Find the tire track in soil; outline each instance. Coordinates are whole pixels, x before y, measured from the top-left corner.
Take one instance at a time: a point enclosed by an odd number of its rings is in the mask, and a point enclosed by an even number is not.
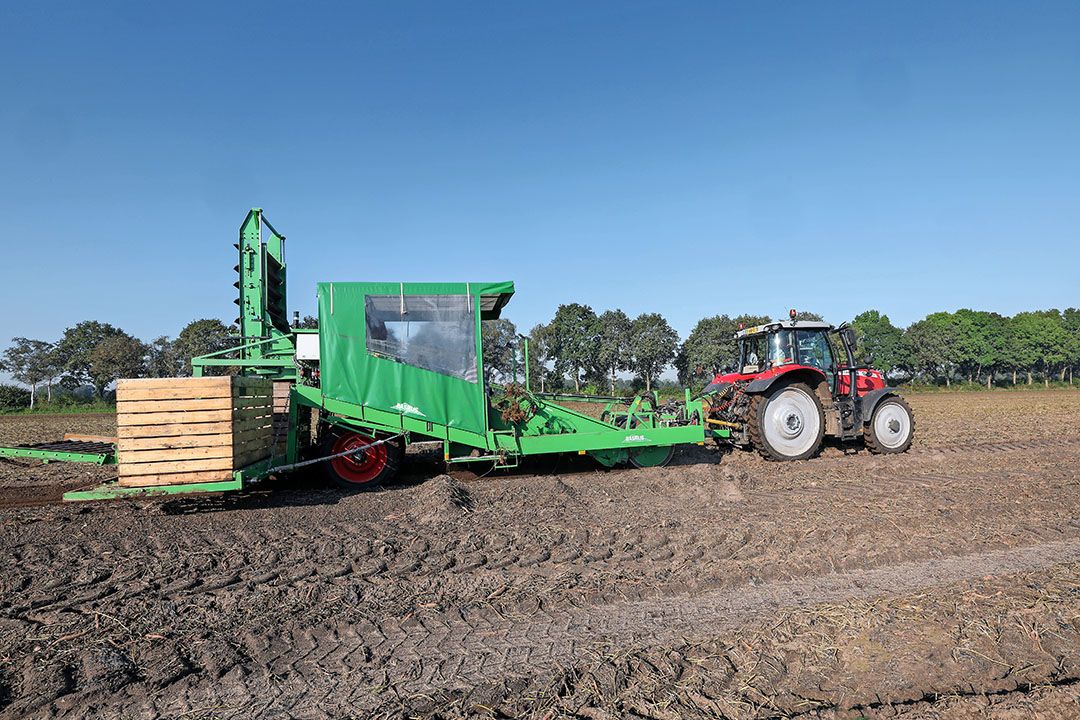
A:
[[[648,539],[639,533],[617,538],[613,533],[584,529],[533,538],[522,547],[512,547],[512,536],[499,532],[472,538],[465,543],[459,539],[414,537],[403,545],[385,546],[379,554],[370,540],[343,547],[336,541],[356,529],[349,525],[335,523],[297,530],[266,525],[256,528],[223,529],[178,541],[189,551],[199,551],[199,557],[235,558],[223,566],[190,567],[176,583],[174,566],[160,565],[161,576],[144,567],[141,584],[115,583],[107,570],[109,563],[96,563],[98,576],[78,585],[74,597],[59,573],[50,584],[34,586],[28,575],[17,603],[8,612],[17,616],[32,609],[40,611],[60,605],[71,608],[115,593],[125,596],[154,587],[167,598],[177,599],[242,583],[252,586],[290,586],[311,581],[342,584],[376,576],[404,579],[415,575],[463,574],[482,569],[548,574],[570,562],[595,569],[616,570],[624,566],[663,565],[678,561],[689,562],[708,554],[715,562],[732,558],[730,542],[700,544],[698,539],[661,534]],[[912,463],[911,474],[899,472],[903,466],[873,469],[869,477],[835,478],[828,484],[793,487],[782,492],[793,500],[838,496],[857,498],[862,505],[891,500],[915,483],[928,482],[940,487],[977,478],[984,484],[1012,482],[1008,472],[969,473],[964,478],[921,472],[919,463]],[[63,564],[68,567],[117,548],[110,542],[93,541],[86,545],[67,546]],[[12,548],[17,564],[32,560],[35,553],[46,552],[47,545]],[[109,589],[104,593],[94,592],[93,587],[104,585]],[[79,558],[69,556],[75,550]]]
[[[232,688],[231,702],[265,702],[266,682],[272,682],[277,700],[289,707],[332,697],[347,700],[333,689],[343,682],[355,688],[346,702],[351,707],[375,707],[380,697],[375,688],[405,696],[463,690],[481,683],[538,675],[593,656],[633,647],[704,641],[781,611],[873,597],[898,595],[987,576],[1000,576],[1080,562],[1080,538],[990,552],[914,562],[698,595],[616,603],[603,606],[573,606],[550,612],[541,607],[531,614],[502,614],[490,608],[464,609],[450,613],[421,615],[378,622],[331,622],[304,629],[293,628],[273,633],[246,633],[240,640],[248,659],[222,672],[242,680],[248,697],[241,699]],[[216,678],[201,677],[198,681],[188,678],[178,696],[166,689],[160,697],[162,709],[173,711],[217,700]]]

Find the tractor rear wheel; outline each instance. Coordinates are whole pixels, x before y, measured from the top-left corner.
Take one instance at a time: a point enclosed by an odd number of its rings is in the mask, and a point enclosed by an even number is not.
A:
[[[803,460],[812,457],[820,448],[824,433],[824,414],[820,400],[810,387],[803,383],[790,383],[774,387],[768,395],[756,395],[752,397],[748,410],[748,429],[752,445],[766,459],[777,461]]]
[[[402,445],[397,439],[376,444],[376,438],[344,430],[336,430],[322,447],[325,455],[331,456],[350,451],[356,451],[351,454],[341,456],[321,463],[321,467],[325,476],[341,487],[350,490],[364,490],[376,488],[396,476],[404,453]]]
[[[913,412],[904,399],[898,396],[890,396],[883,399],[875,408],[869,423],[864,426],[863,434],[866,447],[874,454],[904,453],[910,446],[913,440],[915,425]]]

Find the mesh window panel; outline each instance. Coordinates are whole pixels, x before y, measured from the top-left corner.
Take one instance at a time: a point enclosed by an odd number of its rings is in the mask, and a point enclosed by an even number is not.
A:
[[[367,335],[367,350],[374,355],[471,382],[477,382],[477,365],[474,311],[475,307],[465,295],[365,295],[365,308]]]

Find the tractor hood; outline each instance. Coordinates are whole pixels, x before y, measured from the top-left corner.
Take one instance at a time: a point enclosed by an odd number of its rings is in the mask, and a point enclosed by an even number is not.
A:
[[[726,391],[733,383],[730,381],[725,381],[720,378],[728,376],[716,376],[718,377],[701,391],[700,396],[720,394]]]

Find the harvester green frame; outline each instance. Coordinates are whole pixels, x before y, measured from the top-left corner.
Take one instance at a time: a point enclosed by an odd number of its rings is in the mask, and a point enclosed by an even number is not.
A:
[[[608,467],[625,461],[648,466],[666,460],[666,447],[706,441],[700,403],[686,398],[682,417],[665,416],[656,411],[655,397],[649,403],[641,397],[626,401],[625,413],[611,412],[619,398],[574,398],[608,403],[604,420],[555,403],[555,395],[533,392],[527,370],[527,341],[523,341],[525,383],[512,400],[521,407],[519,421],[509,421],[491,404],[484,378],[482,321],[497,319],[514,292],[513,283],[319,283],[320,359],[320,387],[298,384],[293,390],[292,405],[322,411],[330,423],[372,436],[405,433],[411,441],[442,441],[447,463],[493,462],[496,467],[514,466],[522,456],[558,453],[589,454]],[[390,323],[402,334],[418,324],[417,333],[433,333],[441,347],[451,346],[454,357],[436,361],[396,346],[382,338],[396,336],[384,326]],[[461,355],[464,359],[453,368],[441,371],[432,368]]]
[[[564,453],[589,455],[608,468],[627,461],[640,467],[667,463],[674,445],[699,443],[728,430],[708,428],[700,401],[692,400],[688,392],[676,412],[660,410],[654,393],[630,399],[534,392],[530,383],[527,339],[521,338],[525,384],[512,383],[501,400],[495,401],[485,377],[482,322],[497,319],[515,291],[512,282],[446,283],[319,283],[319,356],[317,370],[297,359],[297,335],[308,331],[290,327],[287,316],[284,239],[257,208],[250,210],[240,228],[237,266],[240,343],[232,348],[191,359],[193,375],[200,376],[214,368],[237,368],[244,374],[292,382],[285,453],[235,471],[230,481],[145,488],[121,488],[113,481],[97,488],[66,493],[67,500],[91,500],[138,495],[237,490],[274,472],[285,472],[308,463],[325,448],[305,448],[302,428],[314,410],[325,425],[371,438],[402,436],[406,442],[440,441],[447,463],[491,463],[496,467],[514,467],[523,456]],[[32,455],[34,448],[0,448],[0,455],[109,464],[117,461],[115,449],[105,456],[52,451],[52,456]],[[559,401],[605,403],[599,418],[567,407]]]

